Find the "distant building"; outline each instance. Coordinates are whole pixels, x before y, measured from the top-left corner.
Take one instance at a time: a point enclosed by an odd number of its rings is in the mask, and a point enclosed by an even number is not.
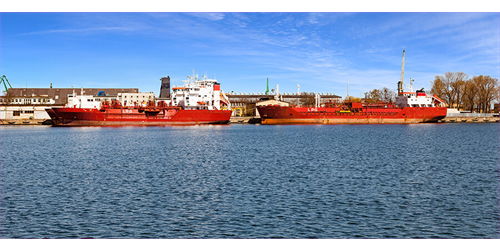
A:
[[[231,92],[226,94],[228,98],[231,103],[231,108],[233,111],[233,116],[253,116],[258,115],[256,108],[255,108],[257,103],[268,100],[274,100],[276,94],[252,93],[241,93]],[[343,97],[330,93],[288,93],[286,92],[279,95],[280,101],[288,103],[291,105],[299,105],[302,103],[300,101],[304,94],[312,96],[319,94],[321,103],[331,102],[341,102]]]
[[[151,92],[149,93],[119,93],[117,97],[121,104],[125,106],[127,106],[146,105],[148,101],[155,101],[155,94]]]
[[[7,97],[14,98],[20,100],[24,103],[24,99],[30,98],[36,96],[42,97],[43,96],[49,99],[52,98],[54,101],[53,105],[65,105],[68,101],[68,95],[73,94],[73,92],[80,95],[83,89],[84,94],[97,96],[99,95],[112,95],[117,96],[118,93],[137,93],[139,92],[138,88],[120,88],[122,89],[114,88],[10,88],[4,98]]]
[[[73,95],[73,93],[78,94],[94,95],[96,100],[106,101],[110,101],[118,99],[118,93],[139,93],[137,88],[116,89],[102,88],[47,88],[10,88],[5,95],[0,97],[0,124],[40,124],[50,119],[45,109],[53,107],[62,107],[68,103],[68,97]]]

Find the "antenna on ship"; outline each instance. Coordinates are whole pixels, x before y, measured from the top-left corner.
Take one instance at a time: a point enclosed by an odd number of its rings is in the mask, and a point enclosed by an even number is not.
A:
[[[349,80],[347,80],[347,97],[345,98],[349,98]]]
[[[401,71],[401,78],[399,82],[398,83],[398,94],[402,94],[404,91],[403,86],[404,76],[404,72],[405,56],[405,50],[403,50],[402,68]]]

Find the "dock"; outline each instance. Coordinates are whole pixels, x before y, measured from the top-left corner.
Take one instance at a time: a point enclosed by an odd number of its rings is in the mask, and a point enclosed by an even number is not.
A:
[[[499,114],[497,113],[457,113],[453,114],[450,114],[438,122],[445,123],[488,123],[499,122]]]
[[[230,120],[229,124],[236,124],[241,123],[239,124],[245,123],[254,124],[259,123],[261,122],[261,118],[256,116],[248,116],[246,117],[231,117]]]
[[[0,119],[0,124],[3,125],[51,125],[52,123],[53,122],[49,119],[26,119],[20,118],[22,119]]]

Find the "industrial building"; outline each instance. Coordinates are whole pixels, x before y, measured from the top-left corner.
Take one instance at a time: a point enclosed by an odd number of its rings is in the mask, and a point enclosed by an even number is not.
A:
[[[61,107],[68,103],[68,97],[74,93],[98,96],[104,100],[113,100],[118,99],[118,93],[139,93],[138,88],[63,88],[9,88],[4,96],[0,96],[0,124],[41,124],[50,118],[45,109],[53,107]]]

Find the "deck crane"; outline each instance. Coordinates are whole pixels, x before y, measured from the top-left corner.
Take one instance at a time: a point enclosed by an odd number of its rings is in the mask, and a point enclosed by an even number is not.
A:
[[[5,91],[5,95],[10,87],[11,89],[12,87],[10,83],[5,75],[4,75],[0,78],[0,82],[4,84],[3,85],[5,89],[4,93]],[[7,86],[8,83],[8,88]]]
[[[405,60],[404,62],[405,56],[405,50],[403,50],[403,58],[402,62],[401,77],[400,81],[398,83],[398,94],[401,95],[404,91],[403,80],[404,82],[404,68]]]

